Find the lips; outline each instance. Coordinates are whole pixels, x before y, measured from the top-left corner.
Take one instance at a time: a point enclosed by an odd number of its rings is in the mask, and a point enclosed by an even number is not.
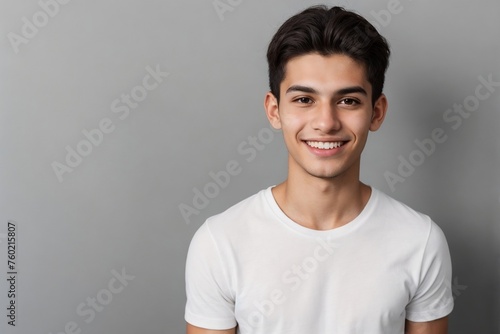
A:
[[[346,143],[343,141],[305,141],[305,143],[309,146],[313,148],[325,150],[329,150],[340,147]]]

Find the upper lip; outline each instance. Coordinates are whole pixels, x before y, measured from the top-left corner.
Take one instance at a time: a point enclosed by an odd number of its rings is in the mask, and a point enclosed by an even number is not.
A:
[[[347,139],[339,138],[314,138],[310,139],[303,139],[303,141],[308,142],[308,141],[313,142],[344,142],[348,141]]]

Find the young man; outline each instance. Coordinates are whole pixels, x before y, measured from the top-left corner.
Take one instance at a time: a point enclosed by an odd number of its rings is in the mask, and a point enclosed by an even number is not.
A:
[[[319,334],[447,334],[447,316],[453,308],[451,288],[451,263],[446,239],[438,226],[428,217],[359,181],[360,159],[369,132],[378,130],[386,116],[387,100],[382,91],[390,51],[386,41],[363,17],[338,7],[312,7],[287,20],[272,39],[268,51],[270,91],[265,98],[265,110],[271,125],[282,131],[289,154],[288,177],[283,183],[264,190],[206,221],[197,232],[190,245],[186,269],[187,306],[185,316],[188,334],[212,333]]]

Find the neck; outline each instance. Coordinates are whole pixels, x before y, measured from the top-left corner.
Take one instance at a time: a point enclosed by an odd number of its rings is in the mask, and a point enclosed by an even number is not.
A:
[[[297,223],[308,228],[319,230],[327,230],[337,228],[348,223],[358,216],[368,201],[371,193],[371,188],[359,181],[359,168],[355,168],[348,173],[330,178],[319,178],[306,173],[299,175],[291,175],[290,169],[287,180],[273,188],[273,194],[278,204],[287,216]]]

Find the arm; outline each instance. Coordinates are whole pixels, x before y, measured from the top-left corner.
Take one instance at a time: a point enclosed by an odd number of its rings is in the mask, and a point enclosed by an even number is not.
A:
[[[186,331],[187,334],[236,334],[237,323],[234,314],[234,304],[233,292],[230,287],[227,268],[225,268],[218,249],[215,244],[215,240],[207,224],[203,224],[194,235],[189,248],[186,263],[186,293],[187,299],[185,311],[185,319],[187,324]]]
[[[449,251],[445,236],[441,229],[435,223],[431,223],[431,228],[426,246],[424,250],[421,266],[420,278],[417,289],[406,309],[406,313],[405,334],[448,334],[448,315],[452,312],[454,301],[451,279],[452,275],[451,260]]]
[[[448,317],[444,317],[439,319],[427,322],[413,322],[406,319],[405,326],[405,334],[448,334]]]
[[[236,328],[234,328],[226,330],[214,330],[206,329],[194,326],[188,323],[187,322],[186,333],[187,334],[236,334]]]

